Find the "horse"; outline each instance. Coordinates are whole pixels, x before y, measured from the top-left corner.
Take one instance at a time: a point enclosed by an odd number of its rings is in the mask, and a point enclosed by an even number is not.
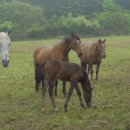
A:
[[[90,78],[92,81],[93,77],[93,64],[96,64],[96,80],[98,80],[99,67],[100,67],[102,59],[104,59],[106,56],[106,51],[105,53],[106,48],[105,39],[103,40],[99,39],[97,42],[89,44],[83,44],[81,45],[82,53],[83,54],[80,58],[81,66],[85,69],[87,69],[88,73],[89,75],[90,73]]]
[[[39,86],[42,80],[42,84],[44,83],[41,78],[40,75],[41,72],[39,68],[40,68],[40,65],[44,62],[48,60],[57,60],[62,61],[69,62],[69,58],[68,55],[71,49],[75,51],[78,55],[80,58],[82,54],[80,46],[81,42],[79,37],[78,35],[74,35],[73,33],[70,34],[72,35],[66,38],[61,42],[60,43],[53,46],[44,46],[37,48],[34,52],[34,56],[33,54],[34,59],[35,75],[35,82],[36,80],[35,89],[37,93],[39,89]],[[66,95],[66,88],[65,90],[66,83],[67,82],[63,81],[63,87],[64,89],[63,94]],[[56,83],[56,88],[55,95],[57,95],[57,85]]]
[[[11,42],[10,36],[11,30],[7,31],[9,32],[0,32],[0,53],[2,56],[2,67],[8,67],[9,61],[9,49],[12,43]]]
[[[64,107],[65,112],[67,112],[67,109],[68,103],[72,94],[73,94],[73,90],[75,89],[79,98],[80,103],[81,107],[86,108],[86,107],[83,103],[81,95],[81,92],[79,88],[78,83],[81,83],[82,88],[83,92],[83,96],[86,104],[89,108],[91,106],[92,92],[92,87],[88,77],[87,73],[85,69],[79,65],[74,63],[70,63],[62,61],[50,60],[51,61],[47,61],[41,66],[41,70],[44,78],[43,80],[45,80],[45,85],[46,86],[42,87],[42,111],[44,111],[44,97],[47,90],[48,87],[48,89],[49,95],[51,100],[54,111],[57,111],[57,109],[54,98],[53,93],[54,86],[57,79],[61,80],[68,81],[71,83],[67,98],[65,102]]]

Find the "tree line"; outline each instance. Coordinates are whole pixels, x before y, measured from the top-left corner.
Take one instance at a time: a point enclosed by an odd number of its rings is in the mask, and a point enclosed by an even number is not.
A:
[[[13,33],[12,32],[12,37],[16,39],[35,38],[54,37],[52,36],[66,35],[71,32],[76,32],[80,34],[81,35],[107,35],[130,34],[130,1],[128,0],[90,0],[65,0],[67,1],[61,0],[25,0],[0,0],[0,31],[5,31],[8,29],[12,29]]]

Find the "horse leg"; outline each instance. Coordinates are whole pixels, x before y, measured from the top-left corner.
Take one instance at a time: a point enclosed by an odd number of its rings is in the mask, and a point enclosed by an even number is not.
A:
[[[68,103],[72,94],[73,94],[74,86],[72,83],[71,84],[68,94],[67,98],[64,105],[65,112],[67,112],[67,109]]]
[[[49,86],[48,92],[49,90],[49,95],[51,100],[54,111],[57,111],[56,104],[54,99],[53,88],[54,90],[54,86],[55,85],[51,84]]]
[[[63,93],[65,97],[67,95],[66,90],[66,81],[63,81]]]
[[[81,107],[85,108],[85,107],[82,100],[81,96],[81,92],[77,84],[75,84],[75,88],[78,96],[79,96],[79,99]]]
[[[57,96],[57,90],[58,80],[56,80],[55,85],[54,95]]]
[[[90,81],[91,79],[91,75],[90,77],[91,69],[91,65],[89,63],[88,68],[88,75]]]
[[[81,66],[86,70],[87,67],[86,63],[81,62]]]
[[[45,109],[44,108],[44,97],[47,90],[48,85],[48,81],[45,80],[45,83],[43,87],[42,85],[42,108],[41,109],[43,113]]]
[[[96,72],[96,80],[98,80],[98,75],[99,71],[100,63],[97,63]]]
[[[35,64],[35,89],[37,93],[39,91],[39,87],[41,83],[41,78],[43,82],[44,80],[42,74],[40,65],[39,64]]]
[[[91,80],[93,80],[93,65],[91,65]]]

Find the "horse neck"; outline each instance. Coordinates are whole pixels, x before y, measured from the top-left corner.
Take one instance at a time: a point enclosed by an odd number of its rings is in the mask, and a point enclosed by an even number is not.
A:
[[[95,57],[98,61],[99,60],[101,59],[100,54],[101,53],[97,50],[98,44],[99,43],[95,43],[95,49],[94,47]]]
[[[90,83],[87,73],[84,69],[82,69],[83,75],[82,79],[81,80],[81,84],[84,91],[88,90],[89,88],[90,90]]]
[[[61,54],[65,57],[68,57],[68,55],[71,49],[69,46],[69,42],[67,43],[62,42],[60,43],[54,47],[56,51],[57,49],[58,52],[62,52],[59,54]]]

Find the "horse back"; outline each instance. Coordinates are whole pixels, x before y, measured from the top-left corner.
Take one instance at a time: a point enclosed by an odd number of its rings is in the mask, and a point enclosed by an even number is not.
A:
[[[52,48],[53,47],[47,46],[42,46],[40,47],[35,50],[33,55],[34,59],[34,64],[41,64],[45,61],[49,59]]]

